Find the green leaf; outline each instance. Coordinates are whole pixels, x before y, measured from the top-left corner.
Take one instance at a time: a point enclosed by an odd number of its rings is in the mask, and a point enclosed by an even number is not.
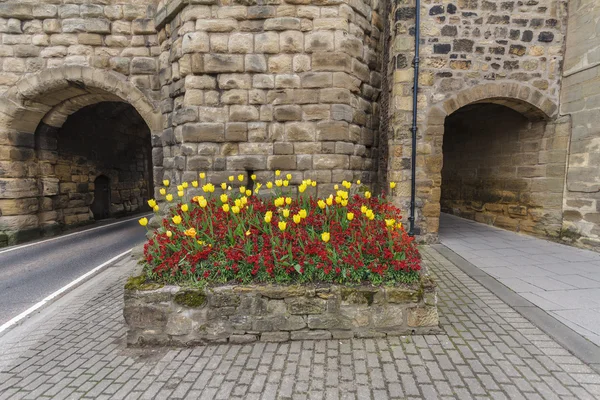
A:
[[[294,268],[296,271],[297,272],[300,274],[301,272],[301,266],[299,264],[295,264],[294,267]]]

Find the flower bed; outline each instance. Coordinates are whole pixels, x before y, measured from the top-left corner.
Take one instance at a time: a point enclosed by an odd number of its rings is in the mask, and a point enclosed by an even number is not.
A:
[[[335,194],[323,199],[317,199],[308,193],[316,191],[316,181],[304,180],[295,193],[289,185],[290,175],[265,185],[252,181],[252,187],[231,188],[236,181],[233,176],[217,188],[212,183],[194,182],[177,186],[176,195],[169,193],[169,181],[161,191],[171,208],[144,249],[145,271],[150,281],[191,285],[263,282],[290,283],[328,282],[342,284],[371,283],[375,285],[415,282],[421,268],[419,254],[415,243],[402,227],[400,211],[383,197],[374,197],[367,191],[358,192],[358,184],[343,182],[337,189]],[[159,213],[157,203],[151,199],[150,205]],[[268,189],[272,195],[263,196],[264,188]],[[140,224],[147,225],[147,220],[141,219]],[[245,178],[240,174],[238,183]]]
[[[262,185],[252,176],[248,186],[243,186],[244,176],[232,177],[217,187],[201,179],[172,189],[167,180],[160,192],[165,202],[149,201],[161,222],[144,247],[144,273],[126,284],[124,314],[128,327],[128,344],[187,345],[212,342],[282,341],[292,339],[317,339],[385,336],[439,331],[435,286],[429,278],[421,275],[420,255],[413,239],[404,230],[399,209],[382,197],[375,197],[357,183],[343,182],[334,188],[335,193],[325,198],[316,198],[317,183],[306,179],[296,188],[290,187],[291,175],[283,177],[276,170],[276,180]],[[142,218],[139,223],[146,226],[149,220]]]

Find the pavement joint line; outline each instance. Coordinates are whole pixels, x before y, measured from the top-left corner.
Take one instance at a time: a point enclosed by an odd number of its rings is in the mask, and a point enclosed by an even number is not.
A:
[[[585,363],[596,372],[600,374],[600,348],[590,341],[540,308],[506,286],[495,278],[468,261],[443,244],[435,244],[431,246],[466,274],[483,286],[540,329],[559,343],[563,347]]]
[[[140,215],[112,223],[91,228],[63,235],[57,236],[43,240],[37,241],[19,246],[11,247],[7,249],[0,251],[0,254],[8,253],[9,252],[48,242],[69,237],[74,235],[86,233],[90,232],[104,228],[121,224],[137,219],[148,216],[153,214],[140,214]]]
[[[0,326],[0,337],[5,332],[19,324],[27,317],[33,313],[42,309],[77,287],[90,279],[106,268],[110,266],[131,252],[132,248],[122,253],[97,266],[46,297],[42,300]]]

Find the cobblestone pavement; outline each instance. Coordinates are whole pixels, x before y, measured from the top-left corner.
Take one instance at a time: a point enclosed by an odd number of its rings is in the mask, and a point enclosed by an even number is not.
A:
[[[432,248],[423,248],[426,265],[439,282],[441,321],[446,334],[433,336],[295,342],[279,344],[221,345],[187,349],[133,350],[124,348],[125,330],[122,317],[122,283],[135,266],[132,261],[122,262],[109,269],[34,318],[0,338],[0,399],[83,398],[119,399],[378,399],[472,399],[600,399],[600,376],[484,288],[463,273]]]

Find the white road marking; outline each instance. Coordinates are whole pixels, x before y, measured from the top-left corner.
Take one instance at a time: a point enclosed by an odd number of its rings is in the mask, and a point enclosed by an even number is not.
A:
[[[12,251],[21,249],[56,240],[79,234],[85,233],[124,223],[135,219],[139,219],[143,217],[147,217],[152,214],[144,214],[116,222],[92,228],[76,232],[47,239],[26,244],[19,246],[13,247],[0,251],[0,254],[6,253]]]
[[[99,272],[104,268],[131,252],[132,248],[118,255],[103,263],[79,277],[65,286],[51,294],[25,311],[0,326],[0,333],[13,326],[37,310],[38,310],[53,300],[58,298],[70,289],[75,287]]]

